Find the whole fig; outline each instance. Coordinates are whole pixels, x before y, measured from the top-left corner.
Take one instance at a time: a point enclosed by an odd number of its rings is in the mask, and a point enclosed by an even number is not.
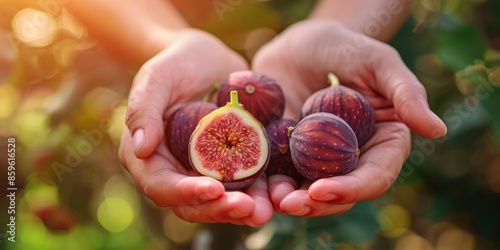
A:
[[[355,134],[349,125],[341,117],[325,112],[318,112],[307,116],[300,120],[296,126],[289,129],[290,139],[290,148],[292,160],[296,168],[303,176],[312,181],[337,175],[343,175],[353,170],[357,163],[360,152]]]
[[[189,162],[188,151],[189,140],[198,123],[202,118],[218,108],[215,104],[203,101],[193,101],[183,105],[172,114],[168,120],[165,133],[167,145],[171,152],[182,165],[187,169],[192,169]]]
[[[295,167],[292,160],[290,150],[288,133],[288,129],[296,126],[297,122],[296,120],[283,118],[282,119],[276,120],[270,123],[266,128],[266,132],[269,140],[270,146],[270,157],[268,166],[265,172],[269,175],[280,174],[286,175],[291,177],[298,182],[304,178],[302,176]]]
[[[374,131],[375,127],[375,112],[373,107],[369,101],[361,94],[357,91],[348,87],[340,85],[337,77],[333,73],[329,73],[329,78],[331,86],[317,91],[310,96],[308,98],[303,104],[301,112],[301,118],[313,113],[320,112],[327,112],[339,116],[349,124],[355,133],[358,141],[359,146],[361,146],[370,138]]]
[[[284,94],[280,86],[273,78],[250,70],[244,70],[231,73],[228,78],[221,83],[217,92],[217,100],[216,104],[220,107],[225,105],[229,100],[229,93],[233,90],[238,90],[239,100],[245,109],[255,116],[255,118],[265,126],[266,126],[272,121],[282,118],[285,107],[285,99]]]

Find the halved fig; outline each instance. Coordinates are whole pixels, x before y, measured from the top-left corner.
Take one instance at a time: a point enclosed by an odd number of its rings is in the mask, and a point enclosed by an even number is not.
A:
[[[189,156],[190,162],[195,172],[201,175],[208,176],[218,180],[222,182],[226,189],[238,189],[246,187],[255,181],[265,170],[267,166],[269,158],[269,142],[264,128],[260,122],[256,120],[254,116],[246,110],[239,104],[238,95],[238,91],[235,90],[230,92],[230,101],[225,106],[221,107],[202,118],[191,136],[189,146]]]
[[[218,108],[215,104],[203,101],[193,101],[183,105],[174,112],[170,117],[167,123],[166,130],[166,139],[168,147],[172,153],[186,169],[191,169],[188,153],[189,140],[197,125],[202,118]]]
[[[323,178],[346,174],[354,169],[357,163],[360,152],[354,132],[348,124],[340,117],[327,112],[318,112],[305,117],[294,127],[289,129],[290,139],[290,146],[292,161],[299,172],[308,179],[314,181]]]
[[[217,100],[216,104],[220,107],[226,104],[229,100],[229,92],[233,90],[237,90],[239,94],[239,100],[246,110],[253,114],[257,120],[266,126],[273,121],[282,118],[285,107],[285,99],[284,94],[279,84],[271,77],[249,70],[243,70],[231,73],[228,78],[223,81],[219,87],[217,94]]]
[[[358,141],[359,146],[361,146],[370,138],[374,131],[375,127],[375,112],[373,107],[369,101],[361,94],[357,91],[348,87],[340,85],[337,77],[332,72],[328,76],[331,86],[317,91],[310,96],[308,98],[304,103],[301,112],[301,118],[313,113],[320,112],[327,112],[339,116],[349,124],[355,133]]]

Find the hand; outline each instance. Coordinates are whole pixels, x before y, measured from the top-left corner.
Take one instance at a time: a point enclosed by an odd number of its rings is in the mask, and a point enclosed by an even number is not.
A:
[[[298,119],[302,104],[313,92],[328,86],[327,77],[328,72],[336,73],[342,84],[357,90],[367,98],[375,108],[377,122],[376,129],[372,137],[361,149],[361,155],[356,169],[348,174],[305,183],[299,187],[292,179],[282,175],[269,176],[269,193],[276,210],[280,212],[300,216],[321,216],[346,212],[357,202],[376,198],[385,193],[395,180],[410,150],[410,129],[423,136],[435,138],[442,136],[446,133],[446,126],[436,115],[431,112],[427,104],[425,89],[417,79],[405,66],[396,50],[386,44],[352,31],[333,21],[303,21],[290,27],[262,48],[256,55],[253,61],[253,69],[274,78],[282,85],[286,100],[285,117]]]
[[[181,32],[173,44],[145,64],[136,75],[130,94],[126,119],[127,128],[123,135],[119,150],[120,159],[138,185],[150,199],[160,206],[169,207],[182,219],[192,222],[227,222],[241,225],[260,226],[272,217],[273,209],[268,196],[267,178],[263,176],[244,191],[225,192],[223,185],[218,181],[209,177],[191,176],[172,155],[164,141],[164,124],[177,105],[194,100],[200,100],[212,88],[214,83],[219,82],[228,76],[230,72],[247,68],[246,62],[212,36],[200,31],[188,30]]]

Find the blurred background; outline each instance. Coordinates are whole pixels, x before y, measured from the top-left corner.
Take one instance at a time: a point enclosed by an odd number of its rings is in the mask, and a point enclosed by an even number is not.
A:
[[[500,249],[500,110],[500,4],[499,0],[414,0],[411,16],[391,43],[401,54],[405,62],[427,88],[431,108],[441,116],[448,126],[448,136],[434,141],[414,135],[411,154],[392,188],[382,198],[357,204],[351,211],[343,215],[309,219],[276,214],[272,220],[260,229],[219,224],[209,225],[183,222],[167,209],[157,207],[138,191],[118,160],[116,152],[124,125],[127,94],[135,72],[119,60],[107,55],[89,35],[85,27],[62,8],[63,1],[0,0],[0,136],[2,152],[6,152],[7,138],[16,137],[16,210],[16,243],[7,242],[8,200],[2,195],[0,217],[0,249],[19,250],[56,249],[240,249],[314,249],[480,250]],[[197,26],[215,34],[249,60],[258,48],[288,25],[305,17],[314,1],[299,0],[295,1],[275,0],[271,1],[242,1],[221,16],[216,13]],[[0,183],[6,180],[7,164],[2,155]]]

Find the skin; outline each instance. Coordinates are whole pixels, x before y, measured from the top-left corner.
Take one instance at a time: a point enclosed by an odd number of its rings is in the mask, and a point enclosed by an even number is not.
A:
[[[385,193],[396,179],[402,166],[410,151],[410,130],[427,137],[436,138],[443,136],[446,132],[445,124],[428,108],[425,89],[415,76],[408,70],[395,50],[377,39],[389,40],[397,29],[398,24],[392,24],[383,32],[375,34],[373,38],[355,31],[355,27],[363,27],[364,23],[371,21],[366,14],[357,19],[348,18],[345,11],[333,11],[329,14],[325,9],[334,10],[343,9],[336,4],[347,4],[347,1],[322,1],[309,19],[293,25],[260,50],[253,60],[253,69],[276,79],[283,87],[287,101],[285,117],[297,119],[302,105],[306,98],[315,91],[329,86],[326,77],[329,72],[334,72],[339,78],[341,83],[357,90],[367,98],[375,108],[377,123],[374,135],[361,149],[361,155],[356,169],[347,175],[322,179],[313,183],[307,182],[299,187],[291,178],[281,175],[269,176],[269,192],[276,211],[293,215],[312,217],[343,213],[352,208],[356,202],[375,199]],[[383,10],[384,1],[367,2],[369,8]],[[405,5],[398,13],[406,13],[409,5]],[[347,5],[347,9],[361,7]],[[398,21],[403,20],[399,16],[392,19]],[[352,4],[358,5],[360,1]]]
[[[325,0],[320,0],[310,14],[308,19],[313,20],[333,20],[352,30],[357,32],[385,42],[389,41],[407,18],[410,11],[412,0],[362,0],[358,1],[344,0],[337,0],[333,1]],[[371,29],[374,21],[380,25],[380,29]]]
[[[69,0],[67,1],[60,1],[65,5],[61,5],[67,10],[87,27],[90,35],[96,40],[100,42],[100,44],[106,51],[117,59],[128,64],[133,68],[139,68],[147,61],[157,54],[171,45],[177,38],[177,32],[189,28],[188,23],[169,1],[157,0],[139,1],[141,0],[131,0],[126,3],[115,0],[108,1],[90,0]]]
[[[446,133],[445,125],[428,109],[425,90],[416,78],[404,65],[396,51],[378,39],[388,41],[404,19],[397,14],[379,33],[363,34],[363,27],[372,20],[369,10],[383,10],[389,1],[321,1],[308,19],[291,26],[259,51],[252,62],[252,69],[275,78],[283,87],[287,99],[285,116],[297,118],[300,107],[309,94],[326,86],[326,74],[332,70],[343,83],[358,90],[368,98],[375,107],[378,122],[375,134],[363,147],[358,169],[345,176],[326,179],[298,186],[289,178],[282,175],[262,176],[246,190],[226,192],[221,183],[211,178],[190,176],[175,159],[163,143],[164,123],[179,104],[199,99],[211,89],[212,83],[221,81],[231,72],[248,68],[247,63],[214,36],[188,27],[188,23],[174,7],[182,8],[182,1],[176,1],[172,4],[159,0],[150,0],[147,5],[139,0],[129,0],[126,4],[118,1],[72,0],[65,6],[89,28],[90,32],[115,54],[126,59],[132,65],[141,65],[131,88],[126,118],[126,126],[118,153],[123,164],[146,195],[159,206],[169,207],[182,219],[192,222],[228,222],[240,225],[261,226],[270,220],[274,211],[295,215],[312,217],[347,212],[356,202],[376,198],[383,194],[395,180],[410,149],[410,130],[433,139]],[[347,53],[344,46],[354,44],[356,48]],[[105,16],[107,25],[103,25],[96,16]],[[354,12],[360,15],[345,15]]]
[[[214,82],[218,82],[231,72],[247,68],[245,61],[234,54],[226,52],[227,48],[212,36],[198,31],[190,30],[179,34],[179,40],[146,63],[136,75],[130,95],[126,122],[128,127],[123,136],[120,147],[120,156],[124,165],[147,196],[160,206],[171,207],[178,216],[190,222],[226,222],[256,226],[260,226],[270,219],[273,211],[267,191],[267,182],[264,175],[255,184],[243,191],[226,192],[220,182],[208,177],[191,177],[175,159],[163,142],[164,123],[179,104],[200,99],[208,92]],[[213,65],[210,69],[205,65]]]
[[[328,86],[325,75],[332,70],[344,84],[361,92],[372,104],[376,111],[377,126],[374,135],[361,149],[362,154],[356,170],[344,176],[334,177],[320,180],[297,187],[294,181],[285,176],[270,176],[269,181],[271,198],[276,209],[281,212],[301,216],[317,216],[342,213],[351,208],[355,202],[376,198],[384,193],[395,180],[404,161],[409,153],[410,133],[403,119],[420,132],[426,133],[429,123],[423,123],[419,121],[433,119],[430,121],[436,123],[432,114],[428,112],[424,102],[405,98],[406,93],[420,93],[420,99],[425,98],[425,92],[414,76],[405,68],[395,52],[383,43],[367,37],[366,47],[347,57],[342,54],[342,44],[348,43],[358,34],[334,22],[322,20],[311,20],[299,23],[291,27],[275,40],[262,49],[255,58],[253,68],[275,78],[284,85],[285,96],[289,98],[286,109],[286,116],[297,119],[302,104],[308,96],[317,90]],[[292,55],[284,52],[280,53],[280,47],[297,52]],[[414,111],[424,115],[420,117],[413,117]],[[304,50],[314,45],[314,50]],[[400,106],[392,106],[396,102]],[[322,38],[319,43],[318,36]],[[391,86],[404,86],[396,88]]]

